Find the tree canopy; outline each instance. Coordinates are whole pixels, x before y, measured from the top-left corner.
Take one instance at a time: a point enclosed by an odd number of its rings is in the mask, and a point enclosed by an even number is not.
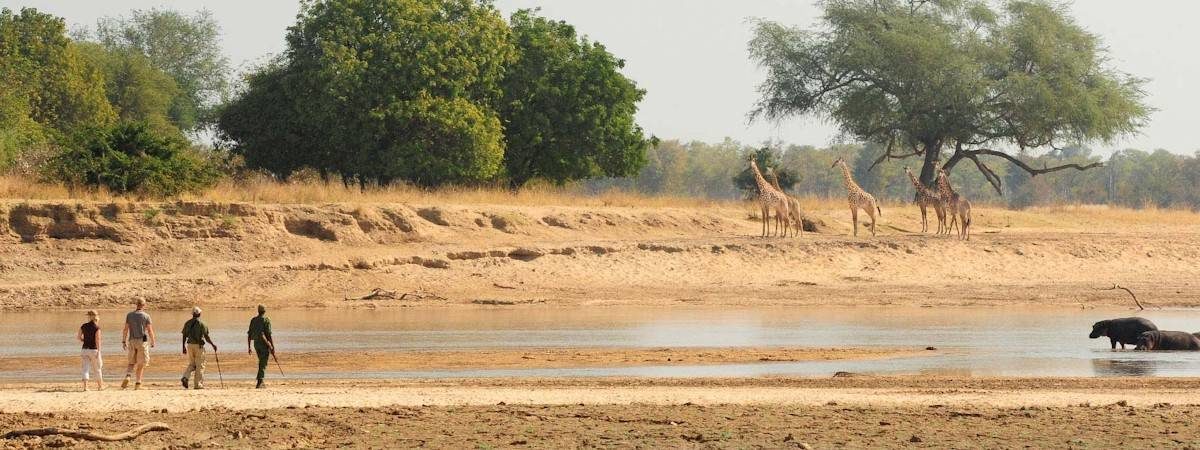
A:
[[[229,64],[221,49],[219,25],[206,9],[187,15],[174,10],[154,8],[147,10],[133,10],[128,17],[110,17],[101,19],[91,33],[84,32],[84,37],[94,40],[111,52],[120,55],[128,61],[132,54],[141,54],[152,67],[169,75],[177,86],[178,93],[171,97],[169,107],[170,120],[182,131],[191,131],[212,121],[212,110],[226,96],[229,86]]]
[[[533,178],[543,178],[560,184],[567,181],[600,176],[631,176],[645,164],[645,150],[650,144],[635,121],[636,106],[646,93],[620,72],[625,63],[607,51],[603,45],[578,36],[571,25],[537,16],[535,11],[523,10],[512,15],[510,21],[517,57],[507,68],[502,85],[503,97],[498,108],[504,122],[507,147],[504,159],[507,177],[512,185],[518,186]]]
[[[283,178],[304,167],[361,183],[402,181],[424,186],[504,180],[516,188],[535,178],[558,183],[598,176],[626,176],[645,165],[645,151],[651,144],[633,118],[644,92],[620,72],[624,63],[599,44],[578,36],[571,25],[537,16],[534,11],[519,11],[506,23],[490,2],[473,0],[401,0],[393,1],[325,0],[306,3],[296,24],[289,30],[287,53],[246,77],[246,87],[219,115],[220,134],[235,153],[242,154],[250,167],[266,169]]]
[[[247,162],[285,177],[304,165],[326,173],[340,174],[343,179],[384,183],[402,179],[421,185],[489,180],[499,175],[504,151],[503,128],[494,106],[500,98],[503,68],[514,56],[509,29],[494,7],[469,0],[401,0],[384,2],[333,0],[304,3],[298,22],[289,29],[286,52],[281,59],[249,77],[246,91],[226,107],[218,121],[223,134],[232,144],[233,151],[245,155]]]
[[[1071,164],[1037,168],[1016,157],[1029,150],[1098,141],[1107,142],[1139,130],[1152,110],[1144,104],[1143,80],[1112,69],[1099,38],[1073,21],[1065,7],[1042,0],[1012,0],[995,9],[983,0],[826,0],[821,25],[811,29],[758,21],[749,47],[750,55],[768,74],[759,89],[761,97],[750,118],[776,120],[795,115],[809,115],[832,119],[845,134],[862,141],[884,143],[873,164],[892,158],[922,157],[921,180],[930,185],[945,151],[950,151],[942,166],[949,171],[963,159],[971,160],[999,193],[1003,180],[981,156],[1004,158],[1032,176],[1069,168],[1082,169],[1100,166]]]

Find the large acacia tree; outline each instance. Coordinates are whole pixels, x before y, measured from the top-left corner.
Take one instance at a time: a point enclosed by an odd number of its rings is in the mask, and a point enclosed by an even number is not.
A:
[[[751,56],[767,73],[750,119],[776,120],[800,114],[827,118],[838,124],[844,134],[864,141],[886,143],[875,163],[892,158],[922,157],[921,181],[931,185],[939,162],[948,172],[964,159],[972,161],[999,193],[1002,180],[988,165],[988,157],[1005,159],[1033,176],[1070,168],[1084,170],[1101,164],[1073,164],[1033,168],[1016,156],[1028,150],[1099,141],[1104,143],[1137,131],[1152,110],[1144,104],[1143,80],[1111,68],[1099,37],[1075,23],[1064,6],[1040,0],[1010,0],[996,7],[985,1],[957,0],[825,0],[821,24],[814,28],[791,27],[768,21],[757,21],[749,48]]]

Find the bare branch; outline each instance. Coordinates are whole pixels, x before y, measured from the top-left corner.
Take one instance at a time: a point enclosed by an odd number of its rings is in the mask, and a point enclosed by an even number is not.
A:
[[[1138,300],[1135,294],[1129,289],[1119,285],[1120,284],[1114,284],[1113,288],[1101,289],[1102,290],[1116,290],[1118,289],[1126,291],[1132,298],[1136,305],[1137,305],[1140,311],[1145,309],[1141,303]]]
[[[988,155],[1000,157],[1006,159],[1027,172],[1032,176],[1060,171],[1067,169],[1073,169],[1083,171],[1104,166],[1104,162],[1095,162],[1085,165],[1081,165],[1074,163],[1050,167],[1044,167],[1040,169],[1035,168],[1015,157],[1006,153],[989,149],[979,149],[965,152],[969,157],[975,155]]]
[[[997,192],[999,195],[1003,195],[1002,188],[1002,181],[991,169],[978,159],[977,155],[967,153],[966,157],[972,160],[980,171]]]
[[[113,435],[107,435],[85,430],[76,430],[52,427],[48,428],[10,431],[3,436],[4,439],[12,439],[24,436],[49,436],[58,435],[78,439],[91,441],[112,442],[131,440],[147,432],[160,431],[170,431],[171,429],[166,423],[154,422],[143,425],[126,432]]]

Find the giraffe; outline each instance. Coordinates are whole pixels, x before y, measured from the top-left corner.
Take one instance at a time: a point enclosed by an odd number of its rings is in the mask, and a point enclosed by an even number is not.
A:
[[[944,230],[944,234],[950,234],[957,223],[957,209],[954,200],[958,195],[949,183],[948,176],[943,168],[938,168],[935,176],[938,189],[938,194],[942,201],[944,209],[948,216],[948,224]]]
[[[848,192],[848,199],[851,212],[854,229],[854,236],[857,236],[858,226],[857,218],[859,209],[863,209],[871,218],[871,230],[872,236],[875,236],[876,222],[877,218],[876,213],[882,214],[877,202],[875,198],[860,187],[853,179],[850,171],[843,158],[839,157],[835,161],[831,167],[840,166],[844,179],[844,185]]]
[[[932,190],[923,184],[918,180],[907,166],[903,169],[912,183],[916,191],[916,202],[920,207],[922,222],[922,232],[928,232],[927,208],[932,207],[934,210],[938,220],[938,227],[937,234],[941,234],[946,221],[946,212],[943,201],[937,192]]]
[[[781,192],[774,189],[763,177],[754,159],[754,155],[752,153],[749,157],[750,167],[754,176],[758,191],[758,199],[762,215],[763,225],[763,238],[769,235],[769,225],[770,211],[773,207],[776,211],[777,231],[778,233],[780,220],[786,221],[788,217],[788,203],[786,195]],[[786,227],[787,223],[784,223],[783,235],[786,236],[787,231]]]
[[[785,193],[778,181],[778,177],[773,168],[768,167],[766,175],[774,188],[780,192],[784,193],[788,201],[788,217],[792,222],[798,235],[803,235],[803,213],[798,199]]]
[[[950,186],[947,175],[944,169],[938,169],[938,181],[939,187],[950,190],[950,196],[946,203],[950,207],[949,211],[952,219],[957,218],[959,225],[959,237],[964,240],[969,240],[969,230],[971,223],[971,204],[967,198],[958,193],[954,192]],[[950,233],[948,228],[947,233]]]

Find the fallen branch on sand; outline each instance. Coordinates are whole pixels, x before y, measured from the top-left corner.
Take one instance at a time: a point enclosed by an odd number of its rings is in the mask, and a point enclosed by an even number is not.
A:
[[[1110,288],[1102,289],[1100,290],[1118,290],[1118,289],[1126,291],[1130,295],[1140,311],[1145,309],[1143,305],[1139,301],[1134,293],[1129,289],[1118,284],[1114,284],[1114,286]]]
[[[351,301],[383,299],[396,299],[396,292],[392,291],[384,290],[380,288],[375,288],[366,295],[359,297],[347,297],[346,300]]]
[[[95,441],[112,442],[130,440],[134,439],[145,433],[155,431],[170,431],[171,429],[167,424],[159,422],[146,424],[123,433],[112,435],[106,435],[88,431],[64,429],[54,427],[46,428],[23,430],[16,430],[9,432],[4,435],[4,439],[11,439],[24,436],[46,436],[59,435],[72,438],[91,441]]]

